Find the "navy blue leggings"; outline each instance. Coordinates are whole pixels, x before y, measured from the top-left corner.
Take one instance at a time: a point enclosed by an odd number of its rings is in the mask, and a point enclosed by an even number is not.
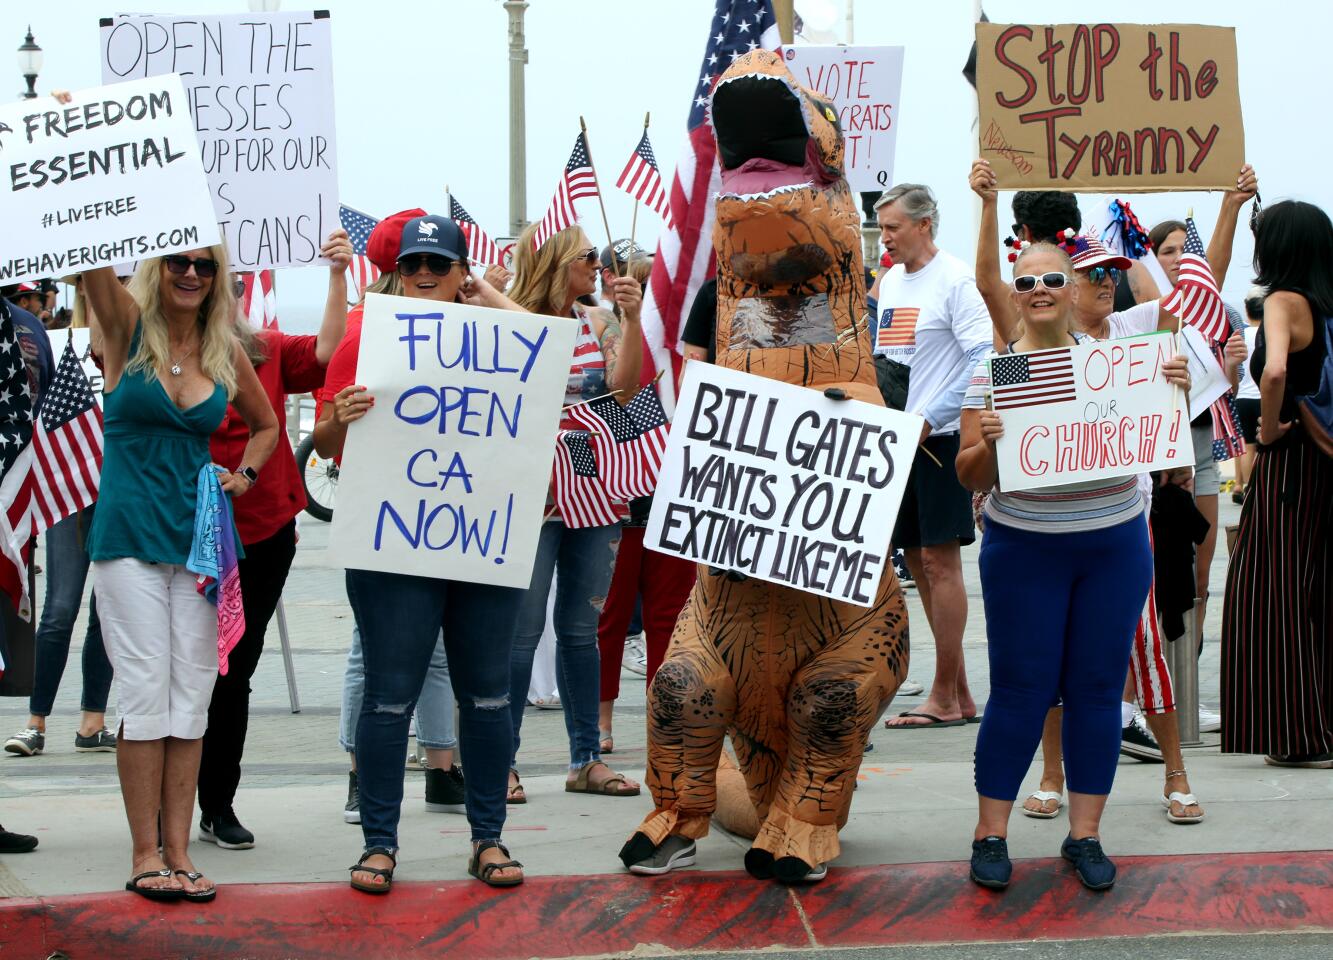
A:
[[[1063,748],[1068,789],[1091,795],[1109,795],[1117,765],[1121,733],[1120,704],[1135,630],[1154,573],[1146,526],[1140,515],[1131,520],[1104,530],[1074,533],[1037,533],[1018,530],[988,519],[980,555],[980,571],[988,634],[991,690],[975,748],[975,784],[980,796],[1014,802],[1040,740],[1045,716],[1057,697],[1063,700]]]

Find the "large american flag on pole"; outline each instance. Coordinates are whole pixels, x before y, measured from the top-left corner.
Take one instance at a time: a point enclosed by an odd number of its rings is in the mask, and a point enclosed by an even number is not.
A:
[[[358,210],[340,204],[339,217],[343,228],[347,231],[353,250],[354,256],[348,268],[349,298],[354,301],[360,299],[366,288],[379,277],[380,271],[370,260],[366,254],[369,237],[378,220]]]
[[[1186,239],[1179,265],[1179,273],[1176,285],[1162,301],[1161,307],[1185,323],[1194,326],[1210,340],[1225,342],[1231,333],[1223,302],[1193,219],[1189,217],[1186,222]]]
[[[274,277],[272,269],[256,272],[242,274],[242,286],[241,308],[242,314],[247,317],[252,327],[258,330],[277,329],[276,302],[274,290]]]
[[[658,166],[646,130],[616,183],[616,187],[625,191],[661,216],[667,229],[673,228],[668,196],[663,186]]]
[[[33,486],[33,396],[26,363],[16,337],[14,323],[6,300],[0,297],[0,586],[10,597],[16,610],[25,620],[31,617],[28,589],[27,563],[32,529],[30,511]]]
[[[45,394],[34,434],[35,480],[32,502],[32,536],[38,535],[61,520],[92,504],[97,498],[103,454],[102,412],[96,403],[86,374],[73,347],[72,337],[66,344],[54,377]]]
[[[455,198],[450,193],[450,217],[458,224],[468,242],[468,255],[474,262],[488,265],[501,263],[501,256],[497,245]]]
[[[539,248],[556,233],[578,221],[573,202],[578,199],[598,196],[596,176],[591,164],[584,135],[580,132],[547,211],[534,235],[534,247]]]
[[[769,0],[717,0],[702,62],[698,70],[688,122],[688,138],[677,165],[669,192],[671,227],[661,235],[641,314],[645,343],[644,383],[663,372],[659,387],[667,411],[674,409],[675,385],[682,361],[678,348],[684,319],[701,284],[715,273],[715,259],[711,236],[715,211],[713,198],[721,189],[714,136],[706,117],[709,95],[719,75],[738,57],[755,48],[776,49],[781,43],[774,11]]]
[[[668,421],[654,386],[648,384],[623,408],[610,394],[572,406],[565,411],[570,418],[589,430],[599,476],[606,491],[613,498],[624,501],[651,495],[656,487],[667,439]]]
[[[554,501],[566,526],[572,529],[609,525],[618,522],[618,515],[598,475],[596,460],[592,451],[588,432],[562,430],[557,435],[552,488]]]

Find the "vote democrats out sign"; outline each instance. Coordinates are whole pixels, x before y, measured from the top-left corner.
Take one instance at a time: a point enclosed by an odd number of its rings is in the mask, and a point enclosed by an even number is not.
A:
[[[921,431],[922,418],[857,401],[835,401],[814,390],[708,364],[690,363],[687,367],[644,540],[650,549],[861,606],[872,605],[884,568],[890,539]]]
[[[528,587],[550,481],[557,429],[573,352],[577,324],[570,319],[372,294],[365,301],[357,377],[376,401],[365,417],[349,426],[330,543],[331,561],[340,566],[516,587]]]

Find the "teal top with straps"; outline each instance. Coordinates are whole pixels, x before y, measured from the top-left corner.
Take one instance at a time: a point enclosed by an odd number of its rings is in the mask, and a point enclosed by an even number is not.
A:
[[[209,438],[222,422],[228,403],[225,388],[218,383],[209,398],[182,410],[171,399],[160,381],[145,370],[125,370],[114,389],[104,393],[104,452],[97,506],[86,544],[93,562],[131,557],[145,562],[183,565],[189,556],[194,530],[199,470],[210,462]],[[140,325],[136,325],[128,357],[132,359],[140,347]]]

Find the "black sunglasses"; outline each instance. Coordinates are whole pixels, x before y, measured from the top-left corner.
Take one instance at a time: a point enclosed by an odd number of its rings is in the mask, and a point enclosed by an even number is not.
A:
[[[397,262],[398,272],[404,276],[411,276],[426,268],[433,276],[445,276],[450,272],[458,261],[438,254],[418,254],[400,258]]]
[[[211,258],[192,258],[182,255],[169,255],[162,258],[169,272],[178,275],[186,275],[192,265],[196,274],[200,279],[209,279],[215,277],[218,271],[218,262]]]
[[[575,262],[582,261],[589,264],[600,263],[600,258],[597,248],[593,247],[575,258]]]
[[[1111,268],[1098,266],[1087,269],[1086,274],[1091,284],[1095,285],[1099,285],[1109,276],[1113,284],[1118,284],[1121,276],[1122,271],[1117,268]]]
[[[1065,287],[1069,279],[1066,274],[1059,272],[1049,272],[1040,276],[1032,275],[1017,276],[1013,280],[1013,286],[1015,291],[1021,294],[1030,293],[1035,290],[1038,282],[1048,290],[1057,290]]]

